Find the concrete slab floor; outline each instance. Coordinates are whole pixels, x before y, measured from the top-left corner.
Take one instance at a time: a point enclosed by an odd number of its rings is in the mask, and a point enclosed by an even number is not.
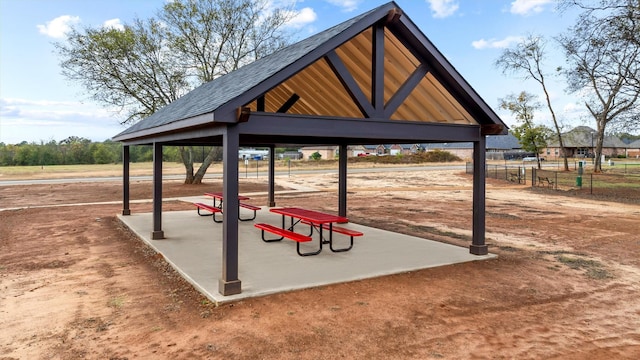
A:
[[[295,242],[285,239],[279,242],[266,243],[261,240],[261,231],[253,226],[258,221],[280,226],[281,216],[270,212],[267,207],[257,213],[256,221],[239,222],[239,277],[243,291],[238,295],[224,296],[218,292],[218,284],[222,271],[222,224],[214,223],[211,217],[198,216],[195,209],[191,211],[164,212],[162,216],[162,226],[165,236],[163,240],[151,240],[152,214],[148,213],[119,216],[120,220],[160,254],[198,290],[215,303],[221,303],[282,292],[357,280],[451,264],[495,258],[493,254],[481,256],[473,255],[465,248],[364,226],[352,223],[339,225],[363,232],[364,236],[355,238],[355,245],[349,252],[333,253],[326,245],[320,255],[303,257],[297,255]],[[349,238],[337,233],[334,237],[335,247],[341,247],[348,244]],[[309,250],[318,248],[317,232],[313,242],[301,244]],[[307,231],[305,226],[295,228],[300,232]]]

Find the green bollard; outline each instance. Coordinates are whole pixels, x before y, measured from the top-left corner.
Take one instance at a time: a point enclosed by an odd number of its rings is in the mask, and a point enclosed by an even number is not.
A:
[[[582,183],[583,167],[583,162],[579,160],[578,175],[576,179],[576,186],[580,188],[582,187]]]

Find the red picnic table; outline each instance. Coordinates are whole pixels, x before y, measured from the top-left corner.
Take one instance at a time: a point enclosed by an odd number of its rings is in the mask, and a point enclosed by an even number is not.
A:
[[[332,252],[342,252],[350,250],[353,246],[353,236],[363,236],[363,233],[350,229],[334,226],[334,223],[347,223],[348,219],[344,217],[312,210],[293,207],[285,208],[274,208],[269,211],[282,215],[282,226],[281,228],[268,224],[256,224],[254,225],[262,230],[262,240],[266,242],[280,241],[285,237],[297,242],[297,251],[300,256],[318,255],[321,252],[323,243],[328,243]],[[300,251],[300,243],[311,241],[314,229],[319,233],[319,247],[317,251],[309,252],[304,253]],[[341,233],[350,236],[350,246],[345,248],[339,248],[337,249],[333,247],[333,232]],[[310,226],[310,234],[306,235],[294,232],[294,226],[300,223]],[[265,231],[281,236],[279,238],[267,239],[263,236]],[[325,240],[323,234],[323,230],[329,230],[329,239]],[[290,217],[290,224],[287,228],[285,217]]]
[[[223,192],[213,192],[211,193],[204,193],[205,196],[213,197],[213,206],[201,203],[197,203],[193,204],[198,208],[198,214],[202,216],[212,216],[215,223],[222,223],[222,219],[220,220],[216,219],[216,214],[223,212]],[[260,210],[262,208],[245,203],[242,202],[242,201],[251,199],[246,196],[238,195],[239,207],[247,209],[253,211],[253,216],[249,218],[242,218],[239,211],[238,216],[239,221],[250,221],[255,219],[257,214],[257,210]],[[201,208],[212,213],[210,214],[201,214],[200,212]]]

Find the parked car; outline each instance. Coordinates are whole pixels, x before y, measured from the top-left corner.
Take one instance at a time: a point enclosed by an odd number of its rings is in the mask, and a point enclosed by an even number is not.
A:
[[[525,157],[521,160],[524,162],[526,162],[537,161],[536,157]],[[540,161],[544,161],[544,158],[542,157],[540,157]]]

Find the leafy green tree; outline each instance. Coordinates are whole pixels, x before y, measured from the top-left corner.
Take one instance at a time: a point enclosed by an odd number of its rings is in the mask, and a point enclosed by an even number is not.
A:
[[[119,148],[118,146],[113,146],[111,142],[105,142],[103,143],[95,143],[91,144],[90,149],[91,154],[92,158],[92,163],[99,164],[107,164],[116,163],[120,159]]]
[[[555,132],[558,139],[564,161],[564,167],[565,171],[569,170],[567,155],[565,149],[560,126],[551,102],[551,98],[547,86],[547,80],[548,76],[543,69],[544,62],[546,55],[546,41],[540,36],[530,35],[520,42],[513,48],[506,48],[494,64],[505,73],[516,73],[521,74],[524,79],[532,79],[539,83],[544,93],[546,104],[554,124]]]
[[[610,126],[629,130],[640,127],[640,48],[640,3],[636,0],[602,0],[598,2],[573,0],[564,2],[581,7],[584,11],[580,15],[575,25],[557,39],[566,53],[568,68],[564,71],[570,92],[581,94],[588,111],[595,120],[597,127],[596,154],[594,172],[602,171],[601,156],[604,137]]]
[[[91,154],[90,150],[91,140],[84,138],[75,136],[71,136],[59,142],[62,150],[65,155],[65,163],[70,164],[87,164],[91,163]]]
[[[319,161],[321,159],[322,155],[317,151],[313,153],[310,156],[311,159],[315,161]]]
[[[16,147],[16,151],[14,157],[14,164],[20,166],[37,165],[37,152],[34,145],[29,143],[23,142]]]
[[[0,166],[11,166],[15,165],[14,161],[15,149],[15,145],[10,145],[12,144],[7,145],[3,143],[0,143]]]
[[[130,152],[130,162],[149,162],[153,160],[153,147],[145,145],[140,146],[135,146],[131,147]]]
[[[41,165],[55,165],[60,164],[61,160],[61,155],[58,144],[55,140],[51,140],[47,143],[41,142],[40,148],[41,146],[41,154],[40,158],[41,162]]]
[[[111,109],[119,109],[126,119],[122,123],[136,122],[150,115],[192,89],[268,54],[288,44],[289,36],[281,29],[293,13],[287,8],[270,9],[271,1],[265,0],[175,0],[166,3],[156,17],[145,20],[137,19],[120,30],[109,28],[96,28],[74,29],[67,35],[66,41],[57,43],[56,48],[61,60],[61,66],[66,77],[81,84],[95,101]],[[200,183],[207,169],[220,151],[213,148],[194,175],[194,156],[192,147],[180,147],[179,151],[186,171],[185,183]]]
[[[535,111],[541,107],[540,103],[536,100],[536,96],[526,92],[522,91],[519,95],[511,94],[500,100],[500,107],[511,112],[516,118],[518,125],[512,127],[512,133],[519,141],[524,151],[535,153],[538,167],[541,168],[540,158],[539,154],[547,145],[547,140],[551,129],[544,126],[534,124],[533,120]]]

